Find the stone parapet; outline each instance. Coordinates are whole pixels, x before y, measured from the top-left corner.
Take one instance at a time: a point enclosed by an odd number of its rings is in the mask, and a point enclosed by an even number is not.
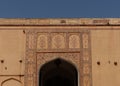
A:
[[[9,19],[5,18],[0,18],[0,23],[1,27],[3,25],[16,25],[14,26],[19,25],[28,26],[30,25],[35,26],[50,25],[82,25],[80,26],[84,25],[86,26],[89,25],[95,26],[94,25],[96,26],[97,25],[120,25],[120,18],[47,18],[49,19],[45,18],[40,18],[36,19],[38,18],[34,19],[24,18],[19,19],[21,18],[17,18],[11,19],[13,18]]]

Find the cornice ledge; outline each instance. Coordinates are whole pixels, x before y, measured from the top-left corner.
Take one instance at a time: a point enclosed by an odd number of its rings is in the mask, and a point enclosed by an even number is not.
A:
[[[111,25],[115,25],[120,26],[120,18],[35,18],[37,19],[33,18],[34,19],[30,18],[32,19],[28,18],[8,18],[10,19],[6,18],[0,18],[0,26],[8,26],[6,25],[11,26],[42,26],[57,25],[65,26],[70,25],[74,25],[78,26],[76,25],[80,26],[78,25],[83,26],[83,25],[88,26],[90,25],[93,26],[99,25],[97,26],[101,25],[100,26],[104,25],[108,26]]]

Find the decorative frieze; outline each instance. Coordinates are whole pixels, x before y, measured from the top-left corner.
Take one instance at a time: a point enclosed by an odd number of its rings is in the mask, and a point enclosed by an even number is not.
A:
[[[72,50],[76,49],[80,49],[80,43],[81,45],[80,40],[80,33],[38,33],[37,36],[37,49],[41,51],[44,50],[51,49],[49,50],[63,49],[74,49]],[[68,34],[68,38],[67,36]]]

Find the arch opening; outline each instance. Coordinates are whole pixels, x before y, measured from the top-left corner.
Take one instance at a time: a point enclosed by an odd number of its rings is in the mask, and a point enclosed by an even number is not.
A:
[[[58,58],[58,59],[53,60],[43,65],[41,69],[40,68],[39,77],[39,86],[78,86],[78,76],[77,69],[70,63],[62,59]]]

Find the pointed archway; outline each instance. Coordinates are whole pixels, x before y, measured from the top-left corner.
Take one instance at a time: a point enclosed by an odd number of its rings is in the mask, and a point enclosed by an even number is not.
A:
[[[39,86],[78,86],[78,76],[76,68],[70,63],[62,59],[58,58],[58,59],[53,60],[43,65],[41,69],[40,68],[39,77]]]

